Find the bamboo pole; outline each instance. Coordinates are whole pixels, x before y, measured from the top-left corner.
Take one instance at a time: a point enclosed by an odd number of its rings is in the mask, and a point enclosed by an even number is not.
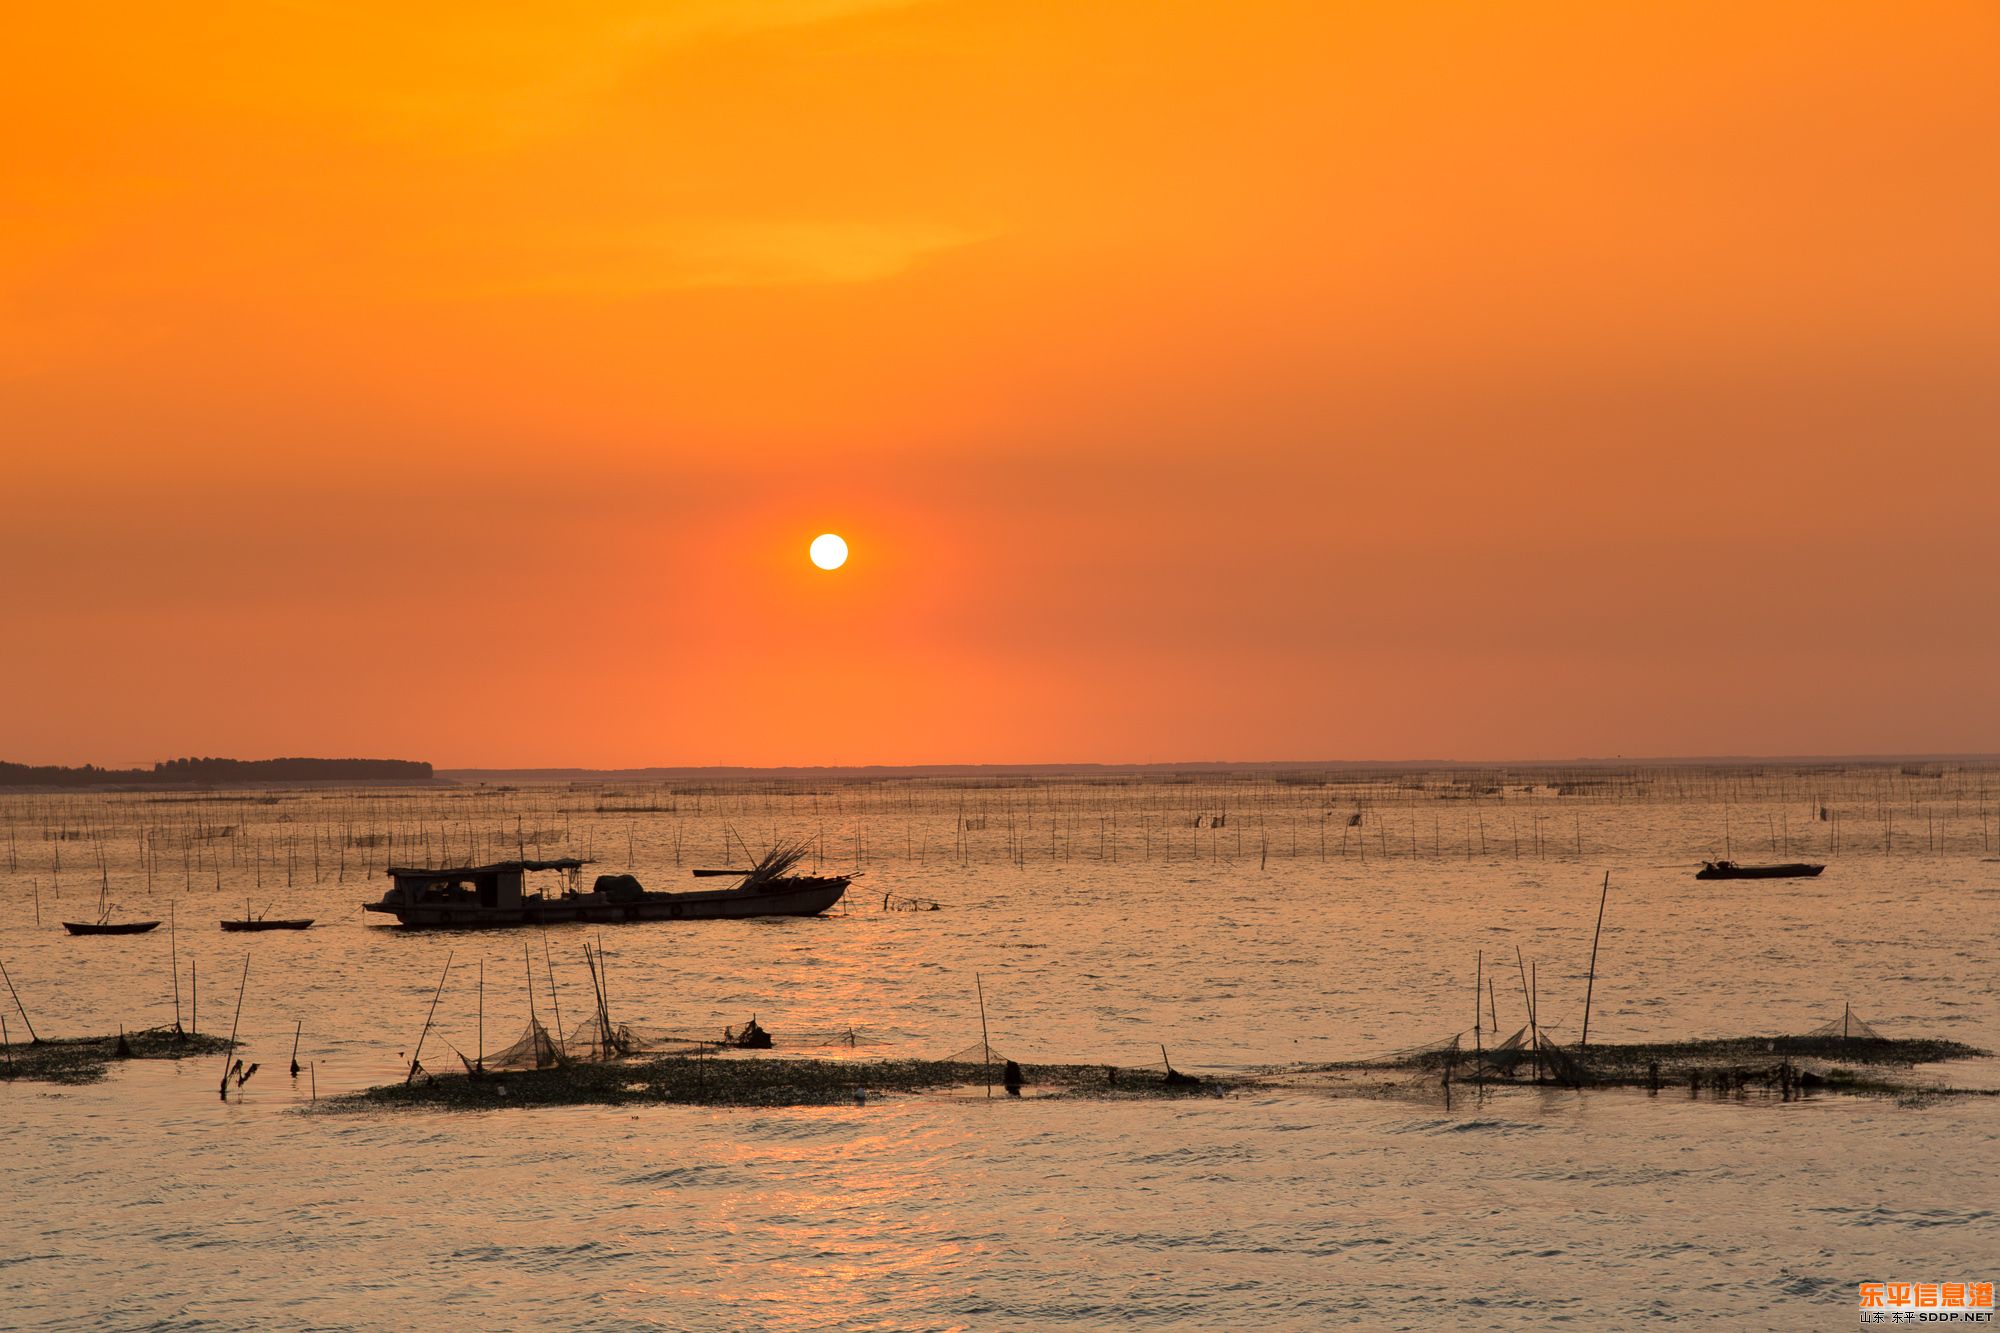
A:
[[[232,1023],[231,1035],[224,1054],[220,1090],[221,1095],[226,1101],[230,1068],[230,1059],[234,1050],[244,996],[247,989],[247,973],[251,956],[246,952],[245,962],[239,986],[239,997]]]
[[[181,999],[178,974],[176,924],[175,904],[170,904],[169,934],[170,944],[170,966],[173,982],[175,1010],[175,1029],[178,1034],[181,1030]]]
[[[4,979],[11,995],[29,1031],[31,1040],[30,1044],[39,1044],[41,1040],[36,1033],[8,973],[4,966],[4,962],[0,962],[0,979]]]
[[[982,1053],[985,1067],[986,1083],[986,1096],[990,1100],[992,1091],[990,1039],[986,1012],[983,999],[983,981],[976,971],[975,980],[979,1002],[982,1028]]]
[[[1479,1006],[1484,983],[1483,978],[1483,950],[1479,950],[1476,960],[1475,999],[1474,1009],[1475,1023],[1475,1044],[1476,1054],[1483,1064],[1483,1028]]]
[[[1594,935],[1587,983],[1586,1000],[1579,1048],[1587,1047],[1592,995],[1594,988],[1594,977],[1605,907],[1608,897],[1609,871],[1605,874],[1600,903],[1600,910]]]
[[[557,1028],[557,1042],[563,1039],[563,1029],[560,1017],[559,996],[556,986],[546,928],[544,927],[542,933],[545,949],[545,964],[551,988],[551,993],[554,1016]],[[532,1018],[532,985],[530,989]]]
[[[1540,1059],[1538,1013],[1538,965],[1531,965],[1530,974],[1530,1013],[1531,1041],[1534,1054],[1534,1063],[1535,1079],[1538,1084],[1542,1078],[1542,1069]]]
[[[431,1026],[443,986],[448,978],[453,956],[452,952],[448,952],[448,956],[433,998],[426,1020],[411,1056],[410,1068],[406,1075],[406,1085],[412,1082],[418,1067],[422,1046]]]

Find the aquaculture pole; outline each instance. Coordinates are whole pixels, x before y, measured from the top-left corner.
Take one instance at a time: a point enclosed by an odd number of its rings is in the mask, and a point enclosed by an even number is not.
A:
[[[175,925],[175,904],[170,904],[170,918],[169,923],[170,937],[170,965],[173,975],[174,998],[176,1014],[175,1029],[180,1032],[181,1009],[177,959],[177,945]]]
[[[290,1073],[294,1079],[299,1071],[300,1067],[296,1059],[302,1027],[302,1018],[297,1021],[295,1028],[295,1038],[290,1063]]]
[[[418,1066],[422,1045],[431,1025],[435,1010],[452,963],[452,953],[448,952],[447,959],[433,998],[433,1002],[428,1013],[417,1044],[411,1055],[410,1069],[406,1075],[406,1085],[412,1082]]]
[[[1517,966],[1520,971],[1520,979],[1529,1021],[1530,1043],[1536,1082],[1540,1082],[1539,1049],[1538,1031],[1536,1027],[1534,997],[1529,985],[1525,963],[1519,946],[1517,944]]]
[[[1483,1065],[1483,1053],[1482,1018],[1479,1007],[1481,993],[1484,988],[1483,973],[1483,950],[1480,950],[1476,959],[1475,1000],[1474,1010],[1475,1016],[1475,1041],[1476,1053]]]
[[[1612,895],[1612,873],[1604,870],[1604,893],[1598,894],[1598,928],[1590,937],[1590,981],[1584,982],[1584,1037],[1575,1045],[1579,1052],[1590,1044],[1590,995],[1598,983],[1598,939],[1604,935],[1604,904]]]
[[[531,1032],[537,1021],[535,1011],[531,957],[528,946],[524,941],[524,972],[527,984],[527,995],[530,1012]]]
[[[220,1092],[226,1101],[231,1056],[233,1053],[244,995],[247,989],[247,973],[250,961],[250,957],[247,951],[242,975],[239,985],[239,997],[232,1023],[231,1035],[224,1056]]]
[[[542,933],[545,949],[545,964],[551,988],[552,1003],[556,1025],[556,1040],[560,1043],[564,1038],[564,1031],[560,1014],[559,996],[556,986],[546,928],[544,927]],[[531,987],[531,1017],[532,1015],[532,985]]]
[[[40,1044],[40,1039],[33,1029],[32,1024],[25,1010],[11,981],[11,976],[5,971],[4,962],[0,962],[0,978],[5,980],[11,995],[29,1031],[32,1044]]]
[[[987,1018],[983,998],[983,981],[976,971],[975,980],[979,1000],[982,1028],[982,1053],[985,1066],[986,1082],[986,1095],[990,1099],[992,1090],[990,1041],[988,1031]]]

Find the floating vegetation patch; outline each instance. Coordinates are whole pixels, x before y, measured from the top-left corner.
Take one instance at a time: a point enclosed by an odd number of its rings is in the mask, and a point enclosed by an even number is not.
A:
[[[109,1036],[69,1038],[12,1044],[0,1066],[0,1079],[39,1081],[73,1085],[101,1081],[112,1064],[128,1059],[172,1060],[221,1054],[230,1044],[224,1038],[203,1034],[177,1034],[173,1028],[156,1028]]]

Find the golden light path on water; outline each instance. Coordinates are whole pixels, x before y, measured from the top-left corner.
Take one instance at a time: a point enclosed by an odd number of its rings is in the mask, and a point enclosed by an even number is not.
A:
[[[2000,1231],[1983,1168],[2000,1138],[1996,1099],[1781,1101],[1553,1090],[1335,1100],[1280,1089],[1164,1103],[905,1096],[805,1109],[634,1108],[336,1116],[294,1113],[312,1097],[398,1078],[449,952],[455,961],[423,1059],[440,1070],[482,1042],[476,985],[483,964],[485,1049],[514,1040],[527,1021],[523,960],[573,1024],[591,990],[580,950],[603,940],[613,1016],[667,1029],[717,1031],[754,1014],[781,1039],[836,1059],[947,1055],[979,1039],[973,973],[983,976],[995,1048],[1018,1059],[1174,1064],[1197,1072],[1378,1054],[1469,1029],[1475,953],[1502,964],[1494,992],[1504,1032],[1523,1017],[1513,951],[1537,965],[1543,1024],[1574,1040],[1601,875],[1613,873],[1592,1016],[1592,1041],[1803,1031],[1852,1006],[1884,1031],[1999,1046],[2000,774],[1869,769],[1805,774],[1337,779],[546,787],[0,796],[0,955],[44,1037],[171,1022],[170,947],[199,985],[200,1029],[225,1028],[247,954],[242,1041],[261,1071],[225,1105],[214,1060],[123,1065],[97,1086],[1,1085],[0,1181],[10,1208],[0,1288],[24,1324],[261,1323],[835,1328],[1536,1325],[1559,1313],[1591,1325],[1684,1316],[1786,1328],[1853,1319],[1856,1282],[1990,1274]],[[818,919],[555,928],[542,932],[410,933],[361,914],[389,863],[579,854],[669,888],[737,845],[815,835],[823,868],[863,871],[840,914]],[[1704,884],[1690,872],[1727,840],[1738,858],[1825,860],[1816,880]],[[171,915],[176,935],[71,940],[56,922],[94,912],[104,881],[121,917]],[[305,932],[231,937],[215,926],[245,905],[318,920]],[[884,894],[937,897],[940,912],[880,911]],[[284,1073],[296,1023],[306,1075]],[[1991,1061],[1951,1077],[1997,1086]]]

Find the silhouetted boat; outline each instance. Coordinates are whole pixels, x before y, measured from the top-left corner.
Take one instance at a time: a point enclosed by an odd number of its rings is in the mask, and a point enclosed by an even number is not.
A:
[[[817,915],[839,902],[852,877],[790,874],[803,852],[798,846],[775,851],[749,870],[695,871],[700,877],[738,876],[741,882],[730,887],[679,892],[648,891],[630,874],[598,876],[589,892],[576,887],[585,862],[577,859],[506,861],[483,866],[447,868],[390,868],[392,887],[378,902],[364,903],[364,910],[392,915],[404,926],[434,928],[507,927],[578,922],[598,923]],[[558,893],[525,892],[527,875],[539,872],[559,872],[567,883]]]
[[[112,905],[108,897],[108,881],[100,888],[99,915],[95,922],[63,922],[65,929],[72,935],[126,935],[144,933],[155,928],[161,923],[157,920],[122,922],[111,922]]]
[[[273,919],[263,914],[253,913],[250,901],[246,901],[246,917],[239,919],[225,919],[220,922],[222,930],[233,932],[250,932],[274,930],[305,930],[313,924],[313,919]]]
[[[1755,865],[1741,865],[1729,860],[1705,862],[1702,869],[1696,873],[1696,878],[1704,880],[1789,878],[1811,877],[1819,875],[1825,868],[1822,864],[1794,863]]]

